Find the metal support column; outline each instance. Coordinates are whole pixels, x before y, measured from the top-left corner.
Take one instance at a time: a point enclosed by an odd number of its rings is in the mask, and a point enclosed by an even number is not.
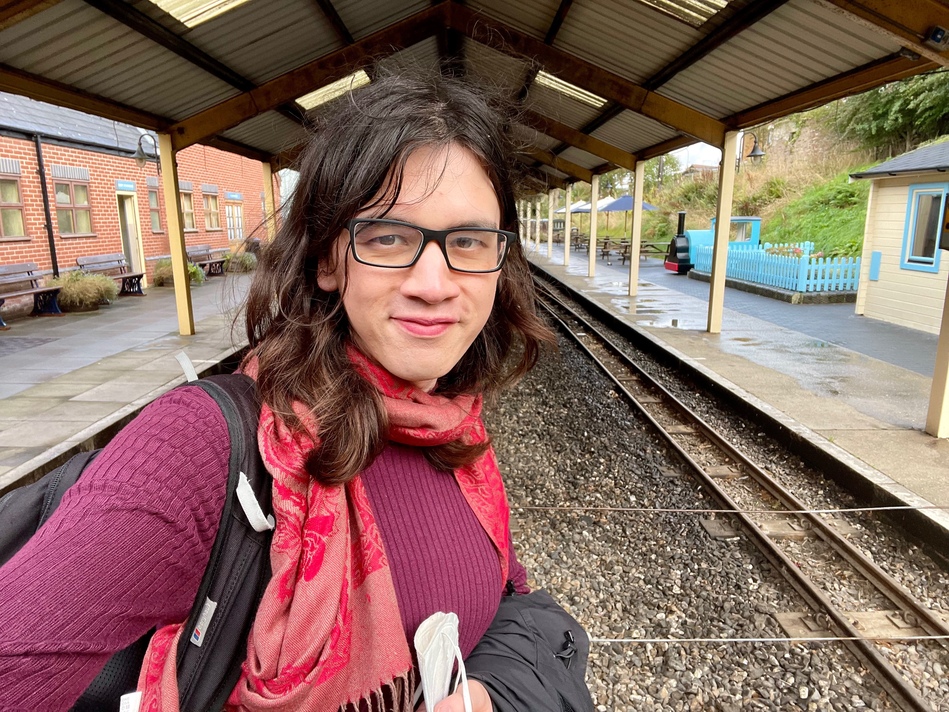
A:
[[[264,198],[266,215],[264,217],[266,224],[267,234],[268,240],[273,240],[276,235],[277,224],[276,217],[276,211],[273,178],[273,171],[270,163],[262,162],[263,178]]]
[[[571,229],[571,219],[572,191],[572,184],[567,184],[565,191],[565,206],[564,229],[564,241],[563,239],[564,253],[563,264],[565,267],[569,266],[569,262]]]
[[[555,202],[556,189],[550,189],[548,192],[548,212],[547,235],[547,259],[550,260],[552,255],[553,229]]]
[[[719,173],[719,195],[710,282],[707,329],[709,333],[720,333],[722,326],[728,247],[731,222],[738,137],[738,131],[727,131],[722,149],[722,160]]]
[[[641,243],[643,216],[643,204],[645,165],[645,161],[637,161],[635,166],[633,200],[633,209],[629,255],[630,264],[629,269],[629,279],[628,296],[636,296],[638,292],[638,285],[640,262]]]
[[[598,217],[597,208],[599,184],[599,175],[593,175],[591,182],[590,221],[589,230],[589,258],[588,277],[595,277],[597,238],[597,221]]]
[[[180,335],[193,335],[195,331],[187,264],[187,258],[181,210],[179,186],[175,153],[170,134],[158,133],[158,139],[166,221],[172,265],[179,330]]]

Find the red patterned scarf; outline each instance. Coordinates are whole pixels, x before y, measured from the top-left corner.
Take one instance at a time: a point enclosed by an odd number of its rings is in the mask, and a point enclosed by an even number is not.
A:
[[[229,701],[228,709],[279,711],[357,709],[409,710],[413,683],[411,654],[399,613],[395,591],[381,537],[359,475],[344,486],[329,487],[318,484],[305,472],[304,464],[317,439],[317,428],[301,403],[294,407],[308,431],[305,435],[291,431],[265,404],[262,410],[257,440],[266,466],[274,478],[273,496],[276,524],[271,551],[272,578],[264,594],[248,642],[248,655],[240,680]],[[382,393],[389,418],[389,440],[410,446],[431,446],[460,440],[469,444],[486,442],[487,436],[480,418],[481,397],[459,396],[452,399],[426,393],[394,377],[353,350],[350,355],[358,371]],[[508,576],[509,510],[493,452],[490,448],[479,460],[454,472],[462,492],[499,554],[499,597]],[[181,633],[181,624],[160,629],[152,639],[139,681],[139,689],[144,691],[142,710],[178,710],[174,652]]]

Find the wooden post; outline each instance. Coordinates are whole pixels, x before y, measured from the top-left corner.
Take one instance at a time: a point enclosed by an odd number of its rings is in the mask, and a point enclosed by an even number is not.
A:
[[[738,131],[727,131],[724,139],[720,169],[719,195],[710,282],[707,329],[709,333],[720,333],[722,326],[728,248],[732,210],[738,137]]]
[[[536,219],[534,241],[534,251],[539,253],[540,244],[541,222],[541,204],[540,200],[535,198],[534,207]]]
[[[564,232],[564,259],[563,264],[565,267],[569,266],[571,219],[572,189],[572,184],[568,183],[565,189],[565,209]]]
[[[598,216],[597,210],[599,179],[599,175],[593,175],[591,182],[591,197],[590,216],[589,239],[589,260],[588,277],[595,277],[596,255],[597,218]]]
[[[166,223],[168,234],[179,328],[179,333],[186,336],[195,334],[186,249],[183,228],[177,167],[171,136],[165,133],[159,133],[158,137]]]
[[[874,233],[873,229],[875,213],[874,212],[877,184],[876,180],[871,180],[868,199],[860,270],[855,307],[855,315],[865,315],[867,295],[869,287],[870,268],[872,260],[872,254],[874,247]]]
[[[273,174],[271,165],[267,162],[262,162],[263,177],[264,199],[266,215],[264,217],[267,228],[267,236],[269,240],[273,240],[276,235],[276,225],[275,202],[273,183]]]
[[[553,231],[553,227],[555,203],[555,197],[556,189],[550,189],[548,192],[548,213],[547,236],[547,259],[550,260],[552,253]]]
[[[949,283],[947,283],[936,353],[936,359],[932,381],[929,404],[926,422],[926,432],[938,438],[944,438],[949,437]]]

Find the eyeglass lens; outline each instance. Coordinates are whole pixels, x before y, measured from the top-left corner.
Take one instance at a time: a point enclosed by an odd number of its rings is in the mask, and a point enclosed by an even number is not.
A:
[[[412,264],[419,252],[424,241],[424,235],[413,226],[388,223],[362,222],[356,224],[351,240],[356,258],[367,264],[386,267],[403,267]],[[460,230],[449,232],[445,241],[449,267],[459,271],[488,271],[496,269],[503,259],[507,238],[503,233],[486,230]]]

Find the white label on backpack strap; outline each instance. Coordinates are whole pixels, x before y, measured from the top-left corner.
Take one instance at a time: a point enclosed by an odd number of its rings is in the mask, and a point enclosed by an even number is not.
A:
[[[120,705],[119,712],[139,712],[142,698],[142,692],[140,691],[123,694],[120,698]]]
[[[198,376],[195,367],[186,353],[182,351],[176,355],[176,359],[179,363],[186,377],[189,382],[198,381]]]
[[[216,609],[217,603],[206,597],[206,600],[190,638],[190,642],[198,647],[201,647],[210,622]]]
[[[275,522],[272,515],[265,515],[245,474],[240,472],[236,492],[239,501],[249,522],[256,532],[261,532],[275,528]]]

